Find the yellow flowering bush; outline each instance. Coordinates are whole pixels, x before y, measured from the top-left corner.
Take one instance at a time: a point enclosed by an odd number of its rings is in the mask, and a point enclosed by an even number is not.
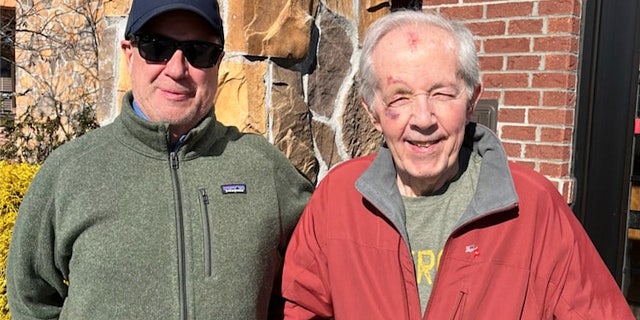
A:
[[[6,295],[6,277],[5,279],[6,261],[12,232],[19,206],[25,193],[39,166],[25,163],[17,164],[11,164],[5,161],[0,161],[0,320],[6,320],[10,319],[8,305]]]

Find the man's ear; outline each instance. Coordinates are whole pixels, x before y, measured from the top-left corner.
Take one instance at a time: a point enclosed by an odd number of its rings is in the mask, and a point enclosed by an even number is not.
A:
[[[121,49],[125,59],[125,61],[127,65],[127,69],[131,75],[131,69],[133,54],[133,48],[131,44],[131,41],[127,40],[121,40],[120,45],[121,45]]]
[[[467,120],[469,120],[474,111],[478,101],[480,97],[483,90],[483,88],[482,84],[478,84],[475,88],[471,97],[471,98],[468,103],[467,108]]]
[[[382,132],[378,116],[374,113],[376,112],[370,111],[374,108],[370,108],[364,98],[361,98],[361,105],[367,114],[372,124],[377,131]]]

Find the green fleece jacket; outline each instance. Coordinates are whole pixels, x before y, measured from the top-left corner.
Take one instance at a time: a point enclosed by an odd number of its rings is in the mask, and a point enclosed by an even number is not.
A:
[[[234,127],[225,127],[210,116],[189,132],[183,144],[173,152],[168,146],[168,124],[154,124],[140,118],[132,111],[130,93],[125,96],[122,114],[111,124],[91,132],[60,147],[45,162],[34,179],[19,211],[10,248],[7,271],[7,289],[12,319],[267,319],[280,273],[284,250],[290,234],[312,191],[312,185],[300,175],[284,156],[261,136],[239,133]]]

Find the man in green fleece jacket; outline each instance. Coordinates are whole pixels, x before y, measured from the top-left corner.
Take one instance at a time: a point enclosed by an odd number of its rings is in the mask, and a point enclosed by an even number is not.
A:
[[[291,232],[313,188],[275,147],[258,135],[243,134],[216,121],[212,108],[217,86],[218,69],[223,56],[224,33],[218,4],[210,0],[133,0],[122,46],[133,88],[123,99],[122,112],[114,122],[62,146],[48,158],[33,181],[19,212],[10,249],[7,271],[7,289],[12,319],[265,319],[279,309],[278,285],[283,253]]]

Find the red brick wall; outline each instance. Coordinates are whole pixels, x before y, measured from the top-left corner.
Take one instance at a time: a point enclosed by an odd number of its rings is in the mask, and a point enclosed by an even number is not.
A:
[[[581,0],[520,0],[498,1],[464,0],[423,0],[423,9],[436,11],[446,16],[464,21],[475,34],[479,53],[484,91],[482,98],[499,100],[498,131],[510,160],[524,164],[542,173],[554,183],[567,200],[571,202],[574,182],[570,174],[571,167],[573,127],[575,116],[581,4]]]

